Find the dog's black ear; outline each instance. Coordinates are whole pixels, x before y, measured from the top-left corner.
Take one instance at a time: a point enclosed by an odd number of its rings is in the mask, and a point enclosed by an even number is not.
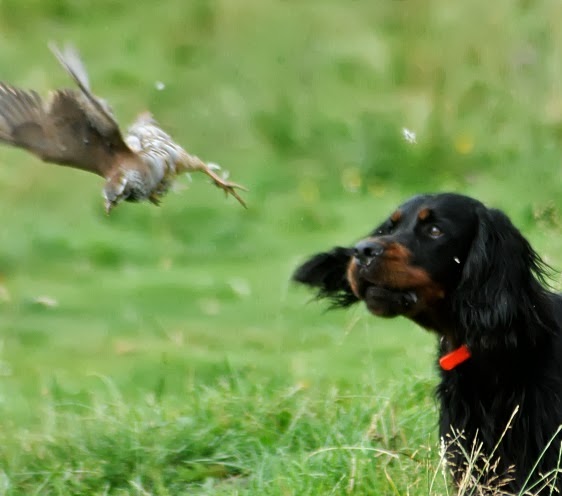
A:
[[[533,342],[537,337],[532,335],[547,326],[547,322],[541,322],[541,316],[546,300],[543,286],[546,276],[546,265],[519,231],[501,211],[480,206],[477,211],[478,221],[477,231],[464,266],[460,282],[455,293],[453,308],[462,326],[463,338],[470,347],[493,347],[501,343],[506,346],[514,346],[523,332]]]
[[[335,307],[347,307],[359,301],[352,291],[346,276],[348,265],[354,250],[347,248],[335,247],[331,251],[314,255],[294,272],[292,279],[297,282],[316,288],[318,298],[328,298]]]

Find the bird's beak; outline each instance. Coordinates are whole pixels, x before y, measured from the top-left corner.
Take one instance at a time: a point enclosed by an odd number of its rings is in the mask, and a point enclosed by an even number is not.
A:
[[[110,201],[111,200],[105,199],[105,211],[107,215],[109,215],[111,211],[114,206],[112,202]]]

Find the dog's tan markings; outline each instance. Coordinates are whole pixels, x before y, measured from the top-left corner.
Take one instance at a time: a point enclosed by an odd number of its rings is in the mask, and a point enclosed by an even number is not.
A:
[[[421,221],[423,221],[429,218],[431,211],[428,207],[421,209],[418,214],[418,219]]]
[[[399,243],[394,242],[388,243],[385,247],[384,254],[385,258],[394,260],[398,260],[404,264],[407,264],[411,257],[411,252],[403,245]]]
[[[427,305],[445,297],[445,290],[432,279],[430,275],[425,269],[411,264],[412,253],[405,246],[399,243],[392,242],[387,244],[383,254],[372,268],[368,268],[366,273],[359,274],[359,267],[355,259],[351,259],[347,269],[347,279],[354,294],[359,298],[365,283],[369,283],[395,290],[416,290],[421,303]]]
[[[400,210],[396,210],[390,217],[390,219],[393,223],[397,223],[401,220],[402,216],[402,212]]]
[[[347,268],[347,272],[346,276],[352,291],[359,300],[361,297],[359,290],[358,267],[356,260],[352,258],[349,263]]]

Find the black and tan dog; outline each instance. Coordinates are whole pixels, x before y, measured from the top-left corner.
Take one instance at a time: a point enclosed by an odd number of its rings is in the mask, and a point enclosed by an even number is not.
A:
[[[502,482],[502,491],[518,492],[533,487],[531,494],[550,494],[550,489],[540,487],[546,479],[556,479],[556,471],[561,464],[561,437],[557,434],[562,421],[562,298],[545,285],[546,267],[529,243],[501,211],[488,208],[478,201],[458,194],[417,195],[399,207],[364,239],[352,247],[340,247],[313,256],[294,273],[294,280],[317,289],[319,296],[330,299],[335,306],[345,307],[362,300],[373,315],[385,317],[405,316],[438,335],[441,382],[437,389],[440,406],[440,434],[448,447],[448,458],[457,482],[461,480],[466,466],[466,453],[472,452],[475,441],[480,444],[484,459],[496,459],[496,468],[489,468],[480,482],[489,487]],[[553,485],[562,490],[562,474]],[[455,436],[456,442],[447,442]]]

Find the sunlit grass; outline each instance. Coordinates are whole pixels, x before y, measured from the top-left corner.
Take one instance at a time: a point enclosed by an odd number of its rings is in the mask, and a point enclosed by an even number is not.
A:
[[[44,92],[53,86],[72,84],[46,48],[47,40],[73,41],[83,53],[95,92],[108,99],[124,127],[139,111],[150,109],[163,126],[194,153],[223,165],[235,180],[250,187],[247,212],[200,177],[182,180],[161,206],[123,205],[109,218],[103,214],[100,179],[80,172],[46,165],[18,150],[0,149],[0,483],[0,495],[140,494],[297,495],[344,494],[449,495],[440,471],[433,383],[434,338],[404,320],[375,320],[362,309],[328,313],[303,290],[288,283],[292,269],[310,253],[357,240],[407,196],[420,191],[457,190],[504,209],[554,267],[562,267],[560,135],[562,113],[560,8],[553,3],[471,2],[394,2],[174,0],[152,4],[124,1],[14,0],[0,2],[2,79]],[[404,127],[416,134],[415,144],[404,139]]]

